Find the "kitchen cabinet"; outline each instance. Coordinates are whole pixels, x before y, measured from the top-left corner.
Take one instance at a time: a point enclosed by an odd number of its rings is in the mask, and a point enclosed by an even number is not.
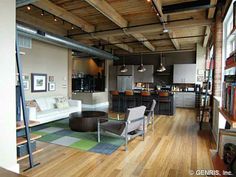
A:
[[[195,93],[183,92],[175,92],[175,99],[176,107],[190,108],[194,108],[195,106]]]
[[[173,79],[173,83],[195,83],[196,81],[196,64],[175,64],[174,67]]]
[[[154,66],[152,65],[145,65],[143,66],[147,69],[146,70],[145,72],[138,72],[137,69],[139,66],[140,65],[134,65],[134,82],[138,83],[137,82],[149,83],[153,83],[154,81],[154,75],[153,77],[154,70]]]

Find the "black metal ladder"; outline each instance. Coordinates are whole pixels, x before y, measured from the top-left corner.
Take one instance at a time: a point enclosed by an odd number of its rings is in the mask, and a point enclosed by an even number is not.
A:
[[[29,116],[27,111],[26,110],[25,96],[23,82],[22,70],[22,66],[20,57],[19,42],[18,37],[18,33],[16,30],[16,38],[15,42],[16,52],[16,61],[18,73],[18,78],[20,89],[20,99],[22,107],[23,117],[23,121],[25,126],[24,128],[27,142],[27,146],[29,158],[29,162],[30,166],[27,170],[34,167],[35,166],[39,164],[34,164],[33,159],[31,144],[30,136],[29,123]]]
[[[206,108],[206,103],[208,95],[208,90],[210,82],[211,76],[212,76],[212,72],[213,68],[212,69],[214,59],[213,58],[212,56],[210,59],[210,66],[208,76],[206,90],[204,100],[202,112],[202,116],[200,113],[200,130],[202,130],[202,125],[204,117],[204,113],[206,109],[205,106]]]

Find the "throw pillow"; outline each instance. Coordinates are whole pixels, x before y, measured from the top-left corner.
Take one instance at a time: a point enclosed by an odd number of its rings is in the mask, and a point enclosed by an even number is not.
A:
[[[57,97],[56,100],[56,107],[60,109],[63,108],[68,108],[69,106],[69,104],[67,98],[63,97]]]
[[[26,101],[26,106],[31,107],[36,107],[36,111],[38,112],[42,111],[41,110],[36,101],[34,100],[28,100],[30,101]]]
[[[68,108],[69,106],[68,102],[58,102],[57,101],[56,106],[58,109]]]

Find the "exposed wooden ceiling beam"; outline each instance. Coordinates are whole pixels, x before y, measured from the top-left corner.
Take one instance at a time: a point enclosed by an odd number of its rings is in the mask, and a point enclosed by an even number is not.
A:
[[[169,36],[175,48],[178,50],[180,49],[180,47],[179,43],[177,39],[172,39],[176,37],[175,33],[172,31],[173,32],[169,32]]]
[[[108,3],[107,4],[106,0],[84,0],[100,12],[109,19],[120,27],[126,27],[128,26],[128,22]]]
[[[211,31],[209,26],[207,26],[205,30],[206,37],[205,35],[203,42],[203,47],[206,47],[208,43],[209,37],[210,39]],[[215,13],[216,7],[211,7],[213,8],[209,8],[208,13],[208,18],[211,19],[213,18]],[[210,5],[215,6],[217,4],[217,0],[211,0],[210,3]]]
[[[108,18],[117,25],[122,28],[127,27],[128,25],[128,21],[121,16],[111,5],[104,0],[84,0],[88,3],[95,8],[105,16]],[[146,39],[141,33],[131,33],[131,35],[139,41]],[[142,44],[147,47],[149,50],[154,51],[155,49],[155,48],[151,43],[147,41]]]
[[[33,3],[39,0],[16,0],[16,6],[17,8],[20,7]]]
[[[206,47],[208,43],[208,39],[209,41],[211,30],[210,32],[210,27],[209,26],[207,27],[206,28],[205,32],[206,36],[204,38],[203,43],[203,47]]]
[[[166,20],[166,16],[164,15],[161,0],[153,0],[154,3],[157,9],[159,14],[160,20],[161,21],[164,23],[162,24],[164,29],[168,29],[169,30],[166,26],[165,24]],[[178,51],[180,48],[180,47],[179,43],[177,39],[170,39],[173,44]],[[168,33],[170,38],[172,38],[176,37],[175,33],[173,31],[169,31]]]
[[[209,8],[208,13],[208,17],[209,19],[213,18],[215,13],[216,7],[211,7],[213,8]],[[217,0],[211,0],[210,5],[215,6],[216,6],[217,2]]]
[[[116,46],[131,53],[133,53],[133,49],[126,44],[121,44],[122,42],[121,41],[116,39],[113,37],[104,37],[100,38],[102,39],[109,42],[110,43],[119,43],[114,45]]]
[[[142,42],[142,44],[148,48],[149,50],[154,51],[155,51],[155,47],[151,44],[145,36],[140,33],[132,33],[132,36],[138,40],[138,41]],[[143,42],[144,40],[146,42]]]
[[[62,8],[61,7],[56,5],[48,0],[41,0],[33,3],[33,4],[41,9],[42,9],[55,15],[56,16],[60,17],[60,18],[73,24],[76,26],[80,27],[83,30],[87,32],[93,32],[95,30],[95,26],[94,26],[83,19]]]
[[[67,30],[63,29],[64,28],[59,28],[55,25],[51,23],[46,22],[40,18],[37,18],[31,15],[30,15],[27,13],[21,11],[17,11],[16,14],[16,20],[35,27],[39,29],[48,31],[49,32],[64,36],[67,34]]]
[[[203,19],[205,20],[187,20],[176,22],[170,22],[166,24],[166,28],[169,30],[184,28],[184,29],[194,27],[200,27],[209,26],[213,24],[213,22],[211,19],[207,20]],[[149,25],[138,27],[127,28],[126,30],[126,34],[139,33],[150,33],[157,32],[162,33],[163,31],[163,26],[160,24],[152,24],[154,25]],[[80,39],[88,39],[92,37],[93,36],[99,37],[114,36],[120,36],[124,34],[123,30],[121,29],[117,29],[119,30],[115,30],[100,32],[95,32],[91,34],[85,34],[77,35],[77,38]]]
[[[83,19],[62,8],[61,7],[56,5],[48,0],[41,0],[34,3],[33,4],[39,8],[51,13],[52,14],[59,17],[64,20],[69,22],[76,26],[80,27],[83,30],[87,32],[92,32],[95,30],[95,26],[89,23]],[[122,45],[118,44],[114,46],[116,46],[128,51],[130,52],[133,50],[126,44]],[[90,38],[99,38],[95,36],[94,36],[90,36]],[[98,37],[101,38],[104,40],[104,38],[102,37]]]

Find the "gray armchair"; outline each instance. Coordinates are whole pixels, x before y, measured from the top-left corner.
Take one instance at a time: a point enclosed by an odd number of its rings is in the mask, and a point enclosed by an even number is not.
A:
[[[103,130],[120,136],[125,138],[125,150],[129,149],[127,147],[127,145],[129,140],[137,136],[142,135],[144,141],[145,127],[145,120],[144,115],[146,107],[144,106],[138,106],[140,107],[131,108],[127,110],[124,120],[109,120],[106,122],[101,123],[99,119],[98,120],[98,142],[100,142],[100,138],[101,130]],[[143,130],[138,130],[141,125],[143,125]],[[135,134],[129,134],[134,131],[135,131]]]

